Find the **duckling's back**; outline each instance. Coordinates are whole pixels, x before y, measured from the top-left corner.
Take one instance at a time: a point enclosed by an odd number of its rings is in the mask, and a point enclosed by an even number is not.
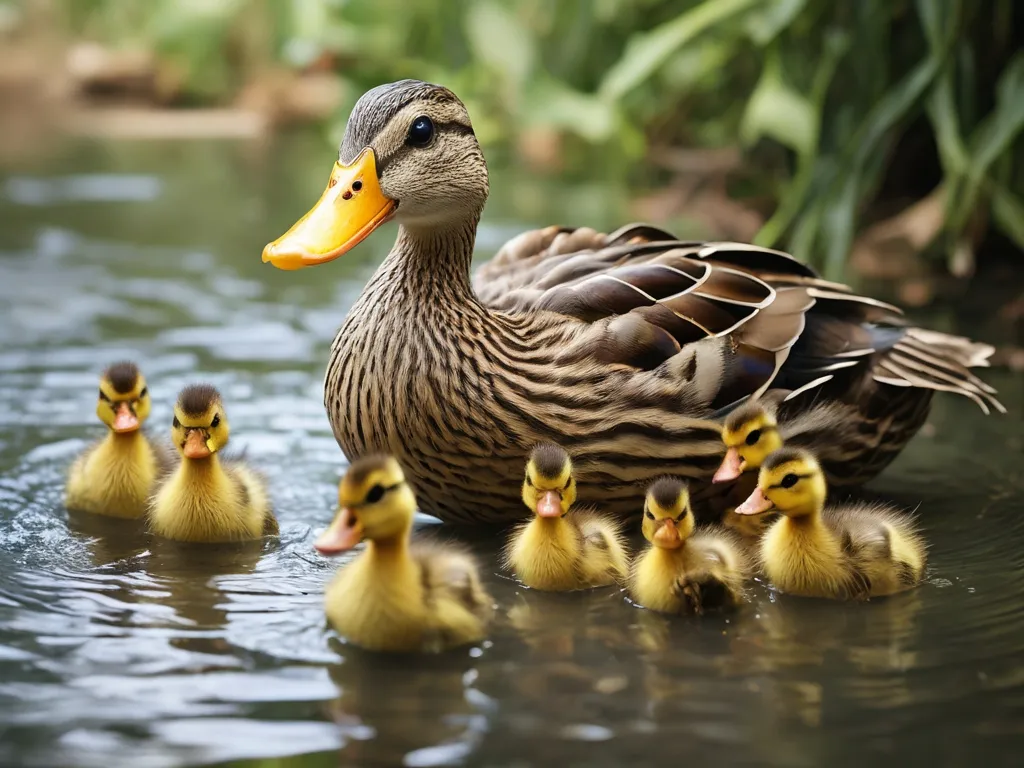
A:
[[[871,503],[847,504],[832,511],[832,516],[842,528],[848,541],[852,559],[868,581],[871,596],[889,595],[909,588],[922,581],[926,562],[926,544],[913,518],[890,505]]]

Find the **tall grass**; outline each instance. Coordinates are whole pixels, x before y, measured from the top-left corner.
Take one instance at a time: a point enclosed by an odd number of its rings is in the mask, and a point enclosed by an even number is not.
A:
[[[272,62],[299,69],[326,60],[350,85],[351,98],[383,81],[412,76],[446,83],[466,101],[483,142],[508,143],[532,128],[552,129],[566,135],[577,157],[587,157],[586,148],[636,157],[662,146],[720,147],[741,142],[756,173],[753,192],[776,200],[774,211],[756,238],[760,244],[783,247],[838,274],[859,231],[887,207],[939,192],[945,209],[931,250],[959,258],[973,249],[980,221],[1024,250],[1024,182],[1021,134],[1024,123],[1024,8],[1012,0],[558,0],[62,0],[55,0],[70,31],[120,45],[143,44],[178,62],[186,73],[186,94],[197,101],[224,100],[257,68]]]

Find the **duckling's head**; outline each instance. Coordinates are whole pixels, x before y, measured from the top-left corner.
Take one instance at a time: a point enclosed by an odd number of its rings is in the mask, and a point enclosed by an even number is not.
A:
[[[317,204],[284,235],[264,248],[262,260],[285,270],[326,263],[346,253],[392,216],[408,229],[431,229],[477,219],[488,195],[487,167],[466,108],[455,94],[445,87],[414,80],[404,80],[375,87],[354,104],[328,185]]]
[[[824,505],[827,494],[827,486],[823,472],[817,460],[809,451],[785,448],[773,453],[766,459],[759,472],[758,486],[744,503],[735,509],[736,514],[752,515],[775,511],[792,518],[807,516],[819,512]]]
[[[689,487],[682,479],[667,476],[656,481],[648,488],[645,499],[642,531],[646,539],[655,546],[666,549],[677,549],[690,537],[694,528],[694,519],[690,503]]]
[[[571,460],[567,452],[561,447],[553,443],[541,443],[534,447],[527,462],[525,476],[522,488],[522,498],[527,507],[539,517],[558,518],[567,513],[576,499],[577,489]]]
[[[760,468],[768,455],[782,447],[783,443],[774,411],[760,402],[751,402],[743,405],[730,414],[723,425],[722,438],[727,450],[722,463],[713,478],[714,483],[728,482],[737,479],[742,472]]]
[[[172,425],[172,439],[182,456],[188,459],[206,459],[228,444],[229,427],[221,396],[215,388],[207,384],[195,384],[186,387],[180,393],[174,408],[174,415]]]
[[[150,413],[151,402],[146,381],[134,362],[124,361],[109,366],[101,376],[96,411],[99,418],[115,433],[129,433],[139,429]]]
[[[339,485],[339,508],[331,525],[316,541],[314,546],[323,555],[334,555],[350,550],[365,538],[372,541],[390,540],[405,537],[412,525],[416,504],[414,495],[407,483],[400,465],[392,456],[377,455],[362,458],[352,463]]]

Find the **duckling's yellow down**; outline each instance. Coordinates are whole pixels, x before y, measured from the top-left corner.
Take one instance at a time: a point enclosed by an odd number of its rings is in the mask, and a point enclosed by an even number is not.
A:
[[[139,518],[144,514],[153,487],[160,473],[160,463],[153,448],[141,431],[123,434],[111,433],[91,449],[79,456],[70,469],[66,489],[65,505],[68,509],[123,518]]]

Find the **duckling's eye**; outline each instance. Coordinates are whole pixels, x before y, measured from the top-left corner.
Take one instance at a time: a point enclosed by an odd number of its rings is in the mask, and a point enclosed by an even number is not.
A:
[[[380,501],[385,494],[385,490],[383,486],[379,484],[373,486],[365,496],[365,502],[372,504]]]
[[[173,417],[172,426],[175,428],[180,428],[181,425],[179,420],[176,415]]]
[[[783,478],[780,484],[782,488],[791,488],[796,485],[799,479],[797,475],[792,473],[787,473]]]
[[[754,430],[747,434],[745,441],[747,446],[751,446],[755,445],[760,439],[761,435],[761,430]]]
[[[106,402],[111,402],[111,399],[104,393],[102,389],[100,389],[99,392],[99,399]]]
[[[645,507],[645,511],[644,512],[647,519],[653,520],[655,519],[653,514],[650,510],[649,508]]]
[[[420,148],[425,147],[430,144],[434,137],[435,130],[434,125],[430,118],[426,116],[419,116],[413,122],[409,129],[406,141],[407,145]]]
[[[145,398],[148,394],[148,387],[144,387],[139,394],[139,399]]]
[[[219,414],[215,414],[211,422],[211,428],[217,428],[220,424],[220,418]]]
[[[527,473],[525,477],[525,481],[527,485],[532,487],[533,483],[531,478],[529,474]]]
[[[563,490],[568,490],[572,482],[572,476],[570,475],[565,484],[563,487]]]

